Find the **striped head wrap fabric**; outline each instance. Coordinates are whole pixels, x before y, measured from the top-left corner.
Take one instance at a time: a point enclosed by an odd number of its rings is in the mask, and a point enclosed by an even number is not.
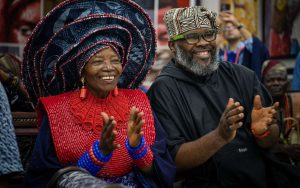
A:
[[[176,8],[171,9],[165,13],[164,17],[164,21],[167,27],[167,30],[169,35],[169,39],[177,35],[182,34],[189,31],[201,28],[209,28],[213,29],[218,30],[219,27],[216,23],[216,16],[217,14],[215,12],[209,11],[204,7],[200,6],[192,6],[194,7]]]
[[[58,5],[45,16],[37,25],[27,43],[24,50],[24,59],[22,65],[22,75],[24,83],[33,103],[36,104],[39,97],[44,96],[57,95],[69,91],[76,90],[79,86],[80,77],[84,66],[91,57],[102,49],[108,47],[112,47],[118,54],[122,62],[123,71],[118,83],[118,87],[135,89],[140,85],[154,61],[156,45],[155,31],[150,18],[147,14],[140,6],[133,2],[128,0],[68,0]]]

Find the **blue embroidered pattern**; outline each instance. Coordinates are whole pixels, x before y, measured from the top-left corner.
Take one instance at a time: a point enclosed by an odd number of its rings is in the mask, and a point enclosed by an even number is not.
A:
[[[18,172],[23,170],[20,158],[19,151],[16,140],[14,128],[12,122],[12,118],[10,108],[6,94],[4,89],[1,83],[0,84],[0,176],[14,172]]]
[[[65,173],[62,177],[58,179],[56,187],[60,188],[67,187],[86,187],[93,188],[100,187],[111,184],[115,184],[114,188],[115,187],[121,187],[125,186],[128,188],[133,188],[144,187],[137,183],[137,178],[134,172],[132,172],[126,175],[121,177],[105,179],[106,178],[98,178],[86,173],[78,171],[74,171],[76,172],[71,172]]]

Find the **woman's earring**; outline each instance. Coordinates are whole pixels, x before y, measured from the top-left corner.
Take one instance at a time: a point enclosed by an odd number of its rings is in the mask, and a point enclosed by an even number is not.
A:
[[[116,86],[113,90],[113,96],[116,96],[114,97],[118,96],[119,92],[118,91],[118,87]]]
[[[83,77],[82,76],[81,81],[82,85],[80,91],[80,99],[82,99],[82,100],[86,98],[87,88],[86,90],[85,83],[85,78]]]

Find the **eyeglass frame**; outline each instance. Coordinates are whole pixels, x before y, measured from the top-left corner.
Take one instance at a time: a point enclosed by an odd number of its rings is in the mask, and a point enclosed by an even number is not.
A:
[[[170,41],[174,42],[177,41],[181,40],[185,40],[187,44],[195,44],[199,42],[201,40],[200,37],[205,41],[207,42],[211,42],[217,39],[216,38],[216,37],[219,32],[219,30],[217,29],[211,29],[208,31],[204,32],[192,33],[186,34],[182,34],[176,35],[170,38]],[[193,35],[193,36],[197,35],[197,40],[198,38],[197,42],[191,43],[190,43],[186,40],[186,36],[190,36],[188,35]],[[204,34],[205,35],[209,33],[213,33],[214,35],[214,39],[212,40],[207,40],[204,38]]]

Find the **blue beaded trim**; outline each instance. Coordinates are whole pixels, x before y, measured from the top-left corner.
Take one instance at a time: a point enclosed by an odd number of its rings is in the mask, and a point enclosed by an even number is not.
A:
[[[144,150],[139,154],[137,155],[129,152],[129,154],[131,157],[131,158],[136,160],[144,157],[148,151],[148,146],[146,146]]]
[[[93,145],[92,149],[95,156],[99,161],[103,162],[107,162],[111,159],[112,155],[112,152],[108,155],[103,154],[101,151],[99,146],[100,142],[98,139]]]
[[[128,151],[131,158],[136,160],[144,157],[148,151],[148,146],[145,141],[144,137],[142,137],[141,140],[141,142],[139,146],[135,148],[130,147],[128,138],[127,137],[125,145]],[[144,150],[141,152],[139,152],[139,151],[144,148]],[[144,147],[145,143],[147,145]],[[140,154],[135,154],[138,153]]]
[[[87,170],[94,176],[99,172],[102,167],[102,166],[95,165],[91,160],[88,154],[88,152],[86,152],[78,161],[77,165],[82,168],[86,169]]]
[[[145,141],[144,136],[142,136],[141,139],[140,145],[138,147],[134,148],[133,148],[129,145],[129,141],[127,137],[125,144],[126,146],[126,147],[130,154],[131,153],[136,153],[144,147]]]

